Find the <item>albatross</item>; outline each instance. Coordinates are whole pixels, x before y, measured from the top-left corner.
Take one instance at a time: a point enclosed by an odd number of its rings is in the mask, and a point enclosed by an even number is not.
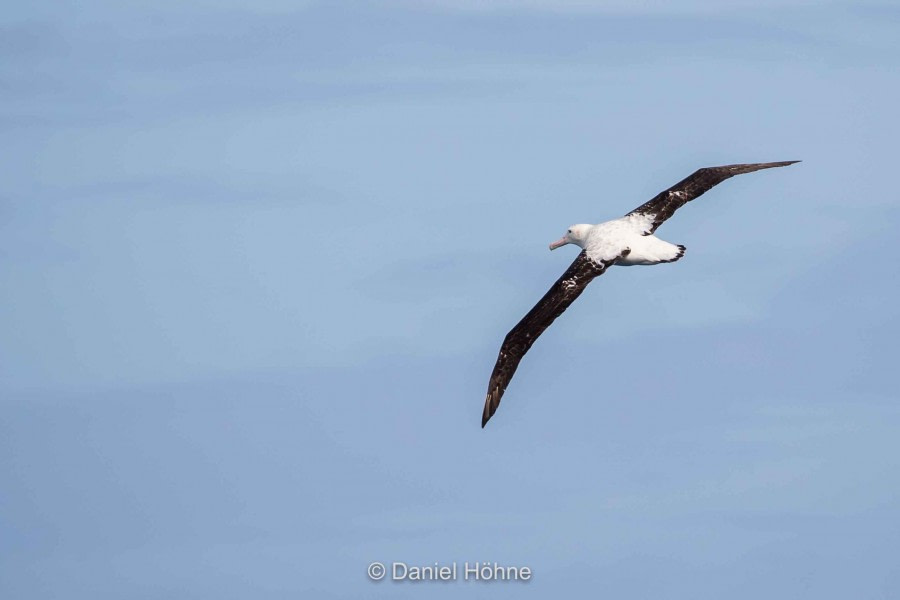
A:
[[[783,161],[766,163],[740,164],[702,168],[635,209],[623,217],[595,225],[585,224],[572,225],[561,238],[549,245],[551,251],[568,244],[578,245],[582,250],[574,261],[533,308],[509,331],[503,342],[489,381],[482,417],[482,429],[495,413],[502,397],[523,357],[537,339],[572,303],[593,279],[601,275],[611,266],[652,265],[677,261],[685,254],[685,246],[669,243],[655,236],[656,229],[686,203],[700,196],[718,184],[733,176],[770,168],[787,166],[800,161]]]

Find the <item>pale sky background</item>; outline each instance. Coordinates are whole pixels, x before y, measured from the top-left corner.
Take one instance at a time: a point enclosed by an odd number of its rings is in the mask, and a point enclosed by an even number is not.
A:
[[[900,419],[896,341],[900,332],[898,140],[900,136],[900,7],[887,3],[787,1],[591,2],[587,0],[328,2],[169,1],[9,3],[0,19],[0,593],[4,599],[338,598],[576,597],[723,599],[900,597]],[[568,265],[576,249],[546,250],[568,225],[618,217],[701,166],[793,159],[802,164],[733,178],[678,212],[658,234],[689,249],[677,265],[610,270],[531,349],[490,426],[479,429],[484,392],[502,338]],[[373,561],[425,564],[482,560],[533,568],[530,584],[370,583],[364,570]]]

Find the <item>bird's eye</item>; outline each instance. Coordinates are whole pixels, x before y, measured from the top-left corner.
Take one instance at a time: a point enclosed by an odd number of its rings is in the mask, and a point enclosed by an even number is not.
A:
[[[570,234],[572,233],[572,230],[570,229],[566,232]]]

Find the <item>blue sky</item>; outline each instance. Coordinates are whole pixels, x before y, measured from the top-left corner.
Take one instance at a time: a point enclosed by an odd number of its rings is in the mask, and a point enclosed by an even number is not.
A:
[[[896,549],[900,544],[900,413],[895,374],[898,333],[896,140],[900,134],[900,10],[888,3],[734,2],[445,1],[441,2],[74,2],[9,6],[0,22],[0,164],[4,165],[0,197],[0,596],[7,598],[242,598],[545,597],[554,592],[622,598],[898,597]],[[702,165],[793,159],[802,164],[731,179],[680,211],[658,234],[689,249],[678,264],[609,271],[531,349],[488,429],[479,429],[485,386],[503,336],[569,264],[575,250],[546,251],[570,224],[618,217]],[[482,560],[531,566],[535,578],[527,584],[370,583],[364,569],[374,560],[426,564]]]

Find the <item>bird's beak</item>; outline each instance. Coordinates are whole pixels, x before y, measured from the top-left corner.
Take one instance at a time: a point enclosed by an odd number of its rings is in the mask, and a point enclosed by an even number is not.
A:
[[[570,243],[566,237],[565,236],[554,242],[549,245],[549,248],[551,251],[556,249],[557,248],[567,244]]]

